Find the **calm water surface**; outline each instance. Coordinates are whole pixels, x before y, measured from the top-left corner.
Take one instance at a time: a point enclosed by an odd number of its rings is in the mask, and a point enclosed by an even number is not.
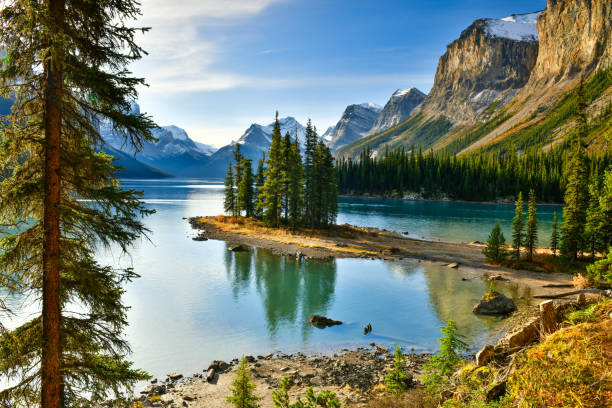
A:
[[[150,240],[139,240],[129,256],[114,252],[100,254],[100,261],[117,265],[131,265],[142,277],[129,285],[124,300],[131,306],[126,334],[132,345],[135,364],[158,377],[175,370],[187,374],[202,370],[214,359],[230,359],[237,356],[281,351],[286,352],[329,353],[345,348],[364,346],[371,342],[430,351],[438,348],[439,327],[446,319],[453,318],[474,348],[491,338],[502,320],[495,318],[474,316],[470,311],[488,286],[480,278],[462,282],[460,273],[434,264],[405,261],[388,262],[378,260],[346,259],[298,263],[292,258],[276,256],[261,250],[244,253],[229,252],[224,241],[195,242],[191,238],[194,234],[184,217],[222,213],[223,187],[196,180],[164,180],[154,181],[124,180],[125,187],[144,190],[146,204],[158,212],[145,220],[151,232]],[[508,237],[513,211],[513,206],[438,202],[403,202],[399,201],[345,198],[341,200],[338,221],[409,232],[410,236],[459,242],[485,240],[495,222],[501,221]],[[323,314],[347,323],[322,330],[310,326],[306,321],[311,314]],[[548,234],[553,207],[542,207],[540,211],[543,236]],[[365,337],[361,328],[369,322],[374,332]],[[518,294],[507,288],[502,289],[518,299]]]

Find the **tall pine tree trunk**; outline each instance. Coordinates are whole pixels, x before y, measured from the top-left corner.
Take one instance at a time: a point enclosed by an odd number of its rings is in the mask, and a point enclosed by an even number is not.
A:
[[[62,407],[63,379],[61,364],[60,322],[61,318],[60,297],[60,175],[61,107],[63,80],[61,61],[61,45],[56,45],[54,39],[50,39],[51,55],[45,65],[45,114],[44,118],[45,136],[44,205],[43,226],[44,230],[42,316],[43,332],[43,341],[41,367],[42,372],[41,385],[41,406],[47,408],[58,408]],[[64,0],[49,0],[49,14],[56,27],[62,27],[64,20]]]

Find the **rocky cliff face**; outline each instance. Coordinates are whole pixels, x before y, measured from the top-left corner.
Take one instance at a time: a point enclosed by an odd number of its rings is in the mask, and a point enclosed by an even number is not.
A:
[[[509,101],[527,82],[538,57],[538,38],[536,23],[539,12],[523,15],[513,15],[500,20],[492,19],[480,19],[464,30],[459,38],[447,46],[447,51],[440,59],[434,81],[434,86],[419,110],[427,117],[443,115],[454,123],[478,121],[485,110],[494,103],[499,106]]]
[[[538,58],[526,88],[526,93],[568,80],[578,80],[582,76],[587,77],[595,71],[612,66],[612,2],[608,0],[548,0],[547,7],[542,13],[537,25],[540,42]]]
[[[425,99],[426,94],[415,88],[410,88],[402,90],[398,89],[390,98],[379,115],[373,127],[368,131],[367,135],[375,134],[394,126],[408,117],[413,110]]]
[[[341,146],[351,143],[365,136],[368,131],[372,128],[382,110],[381,106],[371,103],[349,105],[345,110],[340,120],[329,134],[326,132],[325,136],[331,138],[329,145],[330,149],[334,150]]]

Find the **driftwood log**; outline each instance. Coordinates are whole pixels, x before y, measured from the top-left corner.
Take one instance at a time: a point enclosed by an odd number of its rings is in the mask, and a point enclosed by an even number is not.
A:
[[[612,290],[605,290],[593,288],[588,289],[583,289],[567,292],[562,293],[554,295],[539,295],[533,296],[533,298],[542,299],[556,299],[577,294],[586,293],[590,293],[601,294],[608,297],[612,296]]]

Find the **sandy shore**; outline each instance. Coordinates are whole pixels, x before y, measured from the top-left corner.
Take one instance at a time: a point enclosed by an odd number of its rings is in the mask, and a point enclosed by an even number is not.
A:
[[[488,264],[482,252],[484,245],[479,243],[464,244],[413,239],[396,232],[372,228],[353,227],[347,224],[329,230],[317,230],[311,235],[310,230],[299,230],[295,231],[265,228],[258,223],[232,223],[225,221],[221,222],[217,217],[194,217],[189,219],[190,224],[199,233],[194,239],[209,239],[226,241],[232,245],[240,245],[266,249],[278,255],[302,257],[309,259],[354,258],[395,260],[414,259],[448,265],[470,270],[472,276],[479,275],[500,276],[510,282],[530,288],[534,294],[541,295],[555,294],[568,289],[545,287],[552,285],[572,285],[571,275],[510,269]]]

